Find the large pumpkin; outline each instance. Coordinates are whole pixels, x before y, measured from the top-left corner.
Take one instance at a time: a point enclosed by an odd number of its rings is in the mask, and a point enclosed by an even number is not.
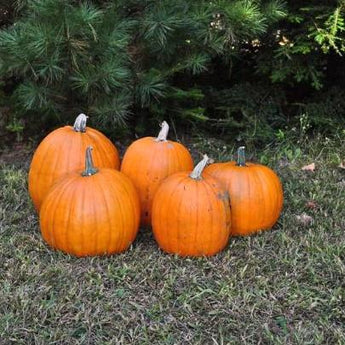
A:
[[[60,178],[67,173],[83,168],[85,152],[86,148],[90,145],[95,146],[94,155],[94,159],[96,166],[101,167],[119,169],[120,163],[118,151],[111,141],[100,132],[92,128],[86,126],[86,115],[80,114],[75,121],[74,126],[66,126],[56,129],[43,139],[34,153],[29,172],[28,185],[30,195],[36,209],[39,210],[42,202],[50,187]]]
[[[42,205],[40,213],[40,225],[43,238],[52,247],[77,256],[89,256],[118,253],[126,250],[135,238],[139,228],[140,212],[139,197],[130,179],[120,172],[113,169],[103,168],[95,169],[92,162],[91,153],[91,148],[87,148],[86,155],[86,164],[85,171],[75,172],[67,175],[54,185],[48,193]]]
[[[240,147],[238,151],[238,160],[224,163],[218,163],[212,164],[205,169],[205,172],[220,180],[226,187],[230,195],[232,222],[232,226],[231,235],[248,235],[257,231],[271,228],[276,222],[281,212],[283,203],[283,192],[281,183],[275,172],[269,168],[263,165],[246,162],[245,159],[244,147]]]
[[[141,225],[151,225],[151,213],[153,197],[162,180],[168,176],[177,172],[184,171],[189,171],[193,169],[193,160],[188,150],[180,143],[168,140],[167,137],[169,128],[168,124],[164,121],[161,126],[161,130],[157,138],[151,137],[147,137],[136,140],[127,149],[123,158],[121,166],[121,171],[129,177],[133,182],[138,191],[141,204]]]
[[[231,220],[228,193],[220,183],[214,178],[207,174],[202,172],[209,158],[205,155],[203,160],[196,166],[192,173],[188,172],[182,172],[174,174],[163,181],[154,198],[152,212],[152,227],[155,238],[160,248],[167,252],[177,254],[183,256],[208,256],[213,255],[220,251],[227,245],[230,232],[230,224]]]

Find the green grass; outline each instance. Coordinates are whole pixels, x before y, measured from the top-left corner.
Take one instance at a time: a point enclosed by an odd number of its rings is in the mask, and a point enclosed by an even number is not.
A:
[[[0,344],[92,344],[201,344],[219,345],[232,344],[301,344],[306,345],[345,344],[345,171],[337,167],[345,155],[344,137],[324,142],[319,138],[298,145],[285,142],[253,153],[253,158],[271,166],[278,172],[284,185],[285,199],[284,210],[278,223],[273,229],[251,237],[231,239],[227,248],[221,253],[211,258],[183,259],[160,252],[149,230],[141,231],[132,247],[125,253],[116,256],[78,259],[50,249],[42,240],[37,218],[27,193],[27,172],[30,155],[18,162],[5,161],[0,167]],[[220,141],[203,139],[190,146],[195,153],[205,152],[217,159],[232,158],[233,148]],[[313,217],[313,223],[305,226],[299,223],[295,216],[304,212]],[[316,163],[316,172],[304,172],[299,168],[312,162]],[[311,210],[304,205],[312,199],[318,206]]]

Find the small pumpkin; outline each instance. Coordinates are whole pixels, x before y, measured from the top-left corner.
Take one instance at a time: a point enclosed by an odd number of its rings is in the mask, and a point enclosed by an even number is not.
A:
[[[252,234],[260,230],[269,229],[275,224],[278,219],[282,209],[283,203],[283,191],[281,182],[275,172],[269,168],[263,165],[246,162],[245,157],[245,150],[243,146],[238,149],[238,158],[237,162],[233,161],[222,163],[215,163],[208,166],[205,170],[205,172],[220,180],[225,186],[229,192],[231,205],[232,225],[231,234],[243,236]]]
[[[129,146],[124,155],[121,166],[121,171],[131,179],[138,191],[141,204],[141,225],[151,225],[151,213],[153,198],[157,189],[162,181],[168,176],[180,171],[189,171],[193,169],[193,160],[188,150],[182,144],[167,139],[169,129],[169,125],[164,121],[161,125],[161,129],[157,138],[151,137],[146,137],[136,140]]]
[[[130,179],[120,172],[113,169],[104,168],[96,169],[92,163],[91,146],[86,149],[86,159],[85,170],[68,174],[53,186],[45,198],[40,211],[40,224],[42,236],[47,243],[54,248],[79,257],[118,253],[127,249],[134,240],[138,232],[140,215],[139,197]]]
[[[94,159],[97,166],[110,168],[119,169],[120,163],[119,155],[117,149],[107,137],[97,130],[86,126],[87,115],[81,113],[75,120],[74,126],[66,126],[56,129],[43,139],[34,153],[30,167],[28,179],[28,186],[29,192],[36,210],[39,210],[42,202],[50,187],[60,178],[67,173],[77,170],[83,169],[85,152],[86,148],[90,145],[95,146]]]
[[[192,172],[181,172],[174,174],[163,181],[157,191],[154,198],[152,212],[152,227],[154,236],[160,248],[165,251],[183,256],[208,256],[213,255],[220,251],[227,245],[230,232],[230,227],[231,219],[228,193],[220,183],[210,175],[202,172],[208,161],[207,155],[205,155],[202,161],[196,166]]]

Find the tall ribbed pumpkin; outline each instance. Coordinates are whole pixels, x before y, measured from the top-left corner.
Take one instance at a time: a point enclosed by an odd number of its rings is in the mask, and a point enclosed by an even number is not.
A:
[[[162,180],[168,176],[177,172],[184,171],[189,171],[193,169],[193,160],[188,150],[181,144],[167,139],[169,128],[168,124],[164,121],[161,125],[161,130],[157,138],[151,137],[144,137],[133,142],[126,151],[121,164],[121,171],[129,177],[133,182],[139,194],[141,205],[141,225],[151,225],[151,213],[153,197]]]
[[[50,187],[60,178],[67,173],[77,170],[83,169],[85,152],[86,148],[90,145],[95,146],[94,155],[94,159],[96,166],[101,167],[119,169],[120,164],[119,155],[117,149],[107,137],[97,130],[86,126],[87,115],[81,113],[75,120],[74,126],[66,126],[56,129],[44,138],[37,148],[33,156],[29,172],[28,183],[29,193],[36,209],[39,210],[42,202]]]
[[[208,256],[213,255],[220,251],[227,245],[230,232],[230,227],[231,219],[228,193],[222,185],[214,178],[207,174],[202,172],[209,158],[205,155],[203,159],[195,168],[192,173],[188,172],[181,172],[173,175],[164,180],[157,191],[153,201],[152,216],[152,227],[155,238],[160,248],[167,252],[177,254],[183,256]]]
[[[240,147],[238,151],[238,160],[224,163],[218,163],[212,164],[205,169],[205,172],[220,180],[226,187],[230,195],[232,223],[231,235],[249,235],[257,231],[271,228],[277,221],[281,212],[283,204],[283,192],[281,183],[278,177],[274,171],[267,167],[259,164],[250,163],[245,161],[244,147]]]
[[[68,174],[53,186],[45,198],[40,211],[40,225],[43,238],[52,247],[77,256],[88,256],[118,253],[126,250],[134,240],[138,231],[140,216],[140,207],[138,195],[131,181],[122,173],[113,169],[103,168],[98,169],[94,168],[91,155],[91,147],[86,149],[86,163],[85,170]]]

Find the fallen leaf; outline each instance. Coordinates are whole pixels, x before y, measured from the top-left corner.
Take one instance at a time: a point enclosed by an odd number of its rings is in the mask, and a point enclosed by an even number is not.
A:
[[[341,169],[344,169],[345,171],[345,161],[341,161],[341,162],[338,167]]]
[[[315,169],[315,163],[312,163],[308,165],[302,167],[301,170],[306,171],[312,171],[312,173]]]
[[[312,200],[310,200],[305,203],[305,207],[310,209],[314,209],[318,208],[319,205],[314,201]]]
[[[300,214],[302,215],[297,215],[296,218],[299,223],[304,226],[307,226],[312,224],[313,222],[313,218],[305,213]]]

